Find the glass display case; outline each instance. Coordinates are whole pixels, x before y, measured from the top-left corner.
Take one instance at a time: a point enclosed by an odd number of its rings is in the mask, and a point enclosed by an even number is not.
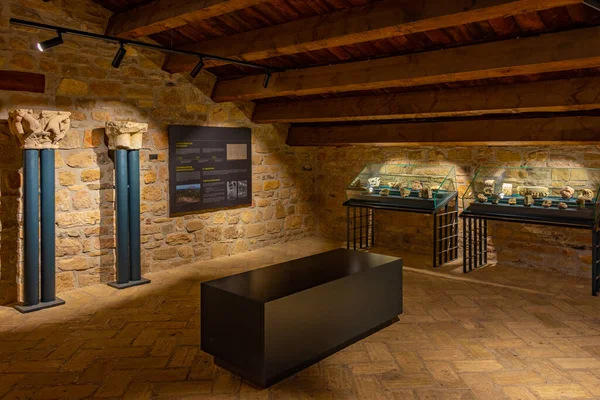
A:
[[[370,164],[365,167],[346,189],[347,200],[355,204],[378,204],[384,206],[395,207],[407,209],[436,210],[448,204],[456,195],[456,175],[454,166],[444,165],[412,164]]]
[[[541,167],[525,166],[517,167],[495,166],[482,166],[477,171],[468,188],[462,198],[463,210],[477,214],[519,218],[568,225],[593,225],[598,217],[598,195],[600,183],[600,169],[569,167]]]

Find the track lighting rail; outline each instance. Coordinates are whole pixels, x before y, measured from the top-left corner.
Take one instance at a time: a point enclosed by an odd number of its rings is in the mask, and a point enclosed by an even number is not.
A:
[[[284,70],[265,66],[257,64],[218,56],[178,49],[137,41],[129,40],[111,36],[82,31],[20,19],[10,18],[10,24],[23,26],[58,32],[57,33],[60,38],[63,34],[68,34],[117,43],[122,46],[126,45],[150,49],[170,53],[189,55],[197,57],[204,61],[210,59],[226,63],[259,69],[267,73],[274,72],[283,72]]]

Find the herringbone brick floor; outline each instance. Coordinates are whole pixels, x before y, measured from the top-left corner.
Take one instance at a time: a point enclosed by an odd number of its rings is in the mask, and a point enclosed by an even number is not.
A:
[[[129,399],[160,398],[261,399],[523,399],[600,398],[600,299],[589,295],[589,280],[563,277],[537,271],[517,270],[496,266],[465,276],[454,271],[456,264],[436,271],[413,269],[423,264],[418,258],[405,260],[405,312],[397,323],[349,347],[267,390],[256,390],[213,364],[212,358],[199,350],[199,288],[202,281],[307,255],[337,247],[336,243],[307,239],[242,255],[151,274],[152,284],[120,291],[101,285],[64,293],[65,306],[23,316],[10,308],[0,308],[0,397],[10,399],[124,398]],[[477,279],[496,283],[492,285],[480,283]],[[509,286],[521,286],[529,289],[514,289]]]

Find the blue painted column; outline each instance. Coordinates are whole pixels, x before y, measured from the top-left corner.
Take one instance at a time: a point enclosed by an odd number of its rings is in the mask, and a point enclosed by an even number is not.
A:
[[[127,284],[130,280],[130,274],[129,259],[130,255],[129,248],[129,216],[128,181],[128,169],[127,150],[121,149],[115,149],[115,180],[116,202],[116,284],[119,285]]]
[[[129,190],[129,237],[130,259],[130,277],[131,281],[141,281],[141,270],[140,227],[141,220],[140,215],[140,173],[139,150],[128,150],[128,176]]]
[[[39,165],[39,150],[33,149],[24,149],[24,163],[23,167],[24,183],[23,201],[24,205],[23,213],[24,227],[24,269],[23,273],[24,299],[23,303],[25,307],[38,305],[39,301],[39,213],[38,185],[39,177],[38,171]]]
[[[41,227],[41,302],[50,302],[55,300],[56,293],[55,286],[55,180],[55,149],[44,149],[40,151],[41,168],[40,169],[40,177]]]

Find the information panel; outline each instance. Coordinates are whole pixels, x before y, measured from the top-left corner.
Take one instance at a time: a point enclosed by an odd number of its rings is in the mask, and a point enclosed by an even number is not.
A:
[[[211,209],[247,205],[251,205],[252,181],[251,132],[249,128],[232,128],[170,125],[169,132],[169,207],[171,215]]]

